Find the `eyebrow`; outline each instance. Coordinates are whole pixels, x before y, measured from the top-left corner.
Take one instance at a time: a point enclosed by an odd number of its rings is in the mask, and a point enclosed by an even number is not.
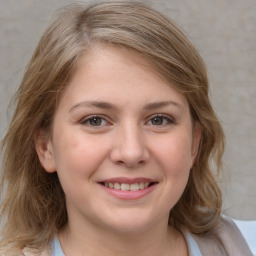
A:
[[[113,105],[109,103],[101,101],[84,101],[79,103],[78,103],[74,105],[70,108],[69,112],[71,112],[75,109],[79,107],[94,107],[102,109],[115,109],[117,108]]]
[[[174,101],[163,101],[159,102],[156,102],[150,103],[144,106],[144,109],[147,110],[152,110],[157,109],[162,107],[166,107],[167,106],[172,105],[180,109],[181,111],[183,108],[184,107],[180,104]]]
[[[117,107],[110,103],[102,101],[83,101],[72,106],[69,111],[70,112],[74,111],[76,108],[83,107],[95,107],[100,109],[117,110]],[[158,102],[154,102],[146,104],[143,108],[145,110],[152,110],[167,106],[172,105],[180,109],[181,111],[183,108],[184,107],[180,104],[174,101],[162,101]]]

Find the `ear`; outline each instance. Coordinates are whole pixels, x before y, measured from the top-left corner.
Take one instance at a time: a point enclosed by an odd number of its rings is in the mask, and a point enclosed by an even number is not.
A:
[[[198,152],[199,147],[200,143],[201,135],[201,125],[197,122],[195,122],[193,129],[192,145],[191,158],[191,169],[193,165]]]
[[[47,132],[46,134],[46,131],[41,130],[37,132],[36,133],[34,138],[36,151],[40,162],[43,167],[46,171],[47,172],[52,173],[56,171],[56,167],[55,160],[53,152],[53,148],[51,139],[49,137]]]

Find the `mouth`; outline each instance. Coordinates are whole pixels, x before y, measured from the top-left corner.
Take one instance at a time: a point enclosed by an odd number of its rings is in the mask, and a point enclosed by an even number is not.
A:
[[[134,200],[139,199],[149,194],[155,189],[158,182],[151,179],[145,178],[111,178],[113,179],[102,180],[98,183],[104,190],[104,191],[113,196],[120,199],[130,200]]]
[[[111,182],[100,182],[100,184],[108,188],[116,190],[127,191],[132,191],[136,192],[137,191],[142,190],[149,187],[157,183],[155,182],[138,182],[129,184],[129,183]]]

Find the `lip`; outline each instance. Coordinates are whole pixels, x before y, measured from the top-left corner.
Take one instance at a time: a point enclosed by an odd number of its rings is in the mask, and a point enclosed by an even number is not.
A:
[[[114,182],[121,183],[125,183],[130,184],[142,182],[157,183],[157,181],[149,178],[141,177],[132,178],[124,177],[116,177],[114,178],[104,179],[97,182],[100,183],[116,183]]]
[[[156,187],[158,183],[158,182],[152,179],[141,177],[135,178],[117,177],[115,178],[105,179],[98,182],[98,183],[103,190],[107,193],[116,198],[124,200],[137,200],[146,196],[152,192]],[[148,187],[145,188],[137,191],[124,191],[112,188],[107,187],[102,184],[106,182],[107,183],[116,183],[114,182],[120,183],[132,184],[134,183],[145,182],[154,183]]]

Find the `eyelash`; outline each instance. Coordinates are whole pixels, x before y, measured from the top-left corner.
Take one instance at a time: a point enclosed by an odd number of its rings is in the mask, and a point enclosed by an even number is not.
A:
[[[100,115],[93,115],[82,119],[80,122],[80,124],[84,125],[88,125],[90,127],[101,127],[110,124],[106,119],[106,118]],[[155,115],[150,117],[150,119],[145,123],[148,124],[149,124],[150,121],[152,123],[149,125],[156,126],[163,126],[171,124],[175,124],[175,120],[172,118],[168,116],[161,114],[157,114]],[[163,122],[159,124],[153,124],[152,121],[157,118],[160,118],[160,122],[161,121]],[[93,121],[94,118],[96,122],[97,121],[96,119],[100,120],[100,123],[95,125],[94,125],[91,123],[89,123]],[[102,124],[103,123],[105,124]]]
[[[172,118],[168,116],[161,114],[157,114],[153,116],[152,116],[147,123],[150,122],[152,123],[152,120],[155,118],[161,118],[164,123],[165,120],[165,123],[157,124],[153,125],[155,124],[151,124],[151,125],[156,126],[163,126],[171,124],[175,124],[175,120]]]
[[[102,127],[102,122],[105,122],[105,124],[103,124],[104,125],[109,124],[109,123],[106,119],[105,117],[98,115],[91,115],[93,116],[89,116],[85,118],[83,118],[80,122],[80,124],[85,125],[87,125],[91,127],[101,127],[101,125]],[[101,120],[100,124],[98,125],[93,125],[90,123],[88,122],[93,121],[93,119],[97,119]]]

